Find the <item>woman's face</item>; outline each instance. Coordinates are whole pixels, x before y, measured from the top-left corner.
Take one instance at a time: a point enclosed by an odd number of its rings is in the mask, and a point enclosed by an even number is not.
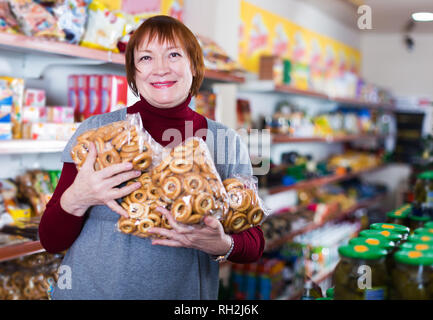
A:
[[[191,88],[193,76],[188,56],[179,45],[174,45],[167,42],[160,44],[158,38],[154,38],[150,43],[145,38],[141,45],[134,52],[136,70],[135,80],[139,93],[152,105],[159,108],[171,108],[183,102],[187,97]]]

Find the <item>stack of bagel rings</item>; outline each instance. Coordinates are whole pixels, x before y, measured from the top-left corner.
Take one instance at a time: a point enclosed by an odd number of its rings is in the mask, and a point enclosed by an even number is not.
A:
[[[264,217],[264,212],[260,205],[256,192],[252,189],[247,187],[240,179],[234,178],[229,178],[223,181],[223,184],[227,192],[230,205],[229,211],[228,213],[221,222],[226,233],[238,233],[260,224]]]
[[[216,170],[205,143],[198,138],[189,138],[182,144],[164,153],[161,162],[153,167],[148,173],[144,173],[135,180],[141,183],[142,187],[124,198],[120,205],[129,213],[129,219],[121,218],[118,224],[119,230],[124,233],[145,237],[149,236],[148,229],[152,227],[171,228],[168,222],[155,208],[161,206],[169,210],[176,221],[185,224],[199,224],[206,215],[214,215],[219,214],[224,217],[228,212],[228,199],[223,185]]]
[[[81,168],[86,159],[89,149],[90,141],[95,144],[97,152],[97,156],[94,167],[96,171],[112,165],[123,162],[132,162],[135,170],[146,171],[151,165],[153,152],[149,144],[145,140],[142,132],[125,120],[116,122],[94,129],[88,131],[78,136],[76,144],[72,149],[71,156],[78,168]]]

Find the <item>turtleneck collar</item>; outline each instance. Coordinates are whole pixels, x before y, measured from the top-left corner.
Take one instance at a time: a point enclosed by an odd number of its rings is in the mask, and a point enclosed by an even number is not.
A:
[[[161,117],[166,119],[181,120],[187,120],[193,116],[193,110],[189,106],[192,97],[190,95],[181,103],[173,107],[167,108],[159,108],[152,105],[144,98],[140,94],[140,99],[137,103],[130,107],[133,109],[128,111],[139,112],[145,114],[150,114]]]

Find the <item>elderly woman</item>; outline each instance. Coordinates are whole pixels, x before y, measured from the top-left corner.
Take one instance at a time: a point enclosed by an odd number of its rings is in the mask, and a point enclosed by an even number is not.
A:
[[[247,150],[236,132],[195,112],[188,106],[192,96],[196,95],[204,77],[204,67],[202,51],[195,37],[189,29],[177,20],[166,16],[156,16],[147,20],[138,28],[129,41],[126,53],[126,70],[129,87],[141,98],[133,106],[110,113],[94,116],[84,121],[68,143],[62,155],[63,169],[58,185],[41,220],[39,231],[41,243],[48,252],[60,252],[68,249],[62,264],[60,278],[53,294],[53,299],[216,299],[218,295],[219,276],[219,261],[226,259],[239,263],[246,263],[258,260],[263,253],[264,239],[260,226],[232,235],[225,234],[222,226],[215,217],[206,217],[202,226],[189,227],[176,223],[167,210],[159,208],[160,212],[166,216],[172,226],[172,230],[153,228],[152,233],[165,235],[167,239],[150,240],[120,233],[115,228],[119,215],[128,216],[117,200],[140,188],[140,183],[117,187],[141,174],[133,170],[131,163],[121,163],[97,171],[93,170],[96,157],[96,147],[92,144],[85,163],[78,172],[69,154],[77,136],[88,130],[126,119],[126,114],[139,113],[145,130],[161,145],[166,146],[170,143],[163,133],[168,129],[177,129],[184,140],[192,136],[199,136],[206,141],[222,180],[237,174],[252,175],[252,169]],[[221,164],[217,160],[217,154],[224,152],[225,163]],[[221,139],[217,139],[217,132],[223,133],[225,140],[232,143],[221,143]],[[192,124],[192,130],[188,130],[188,124]]]

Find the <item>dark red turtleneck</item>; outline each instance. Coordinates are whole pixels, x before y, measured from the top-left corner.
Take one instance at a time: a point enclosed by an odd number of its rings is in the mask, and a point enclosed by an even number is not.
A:
[[[39,235],[42,246],[49,252],[60,252],[68,249],[79,235],[83,226],[86,216],[80,217],[74,216],[63,210],[60,204],[60,199],[64,191],[74,182],[77,172],[75,164],[65,162],[62,171],[57,187],[42,217],[39,228]],[[171,128],[178,129],[182,136],[182,141],[191,136],[201,129],[207,129],[207,122],[206,118],[189,108],[191,97],[188,97],[183,103],[175,107],[164,109],[155,107],[151,105],[143,98],[132,106],[127,108],[127,114],[140,113],[144,129],[152,136],[154,140],[163,146],[167,145],[174,139],[163,139],[164,130]],[[262,231],[260,227],[256,227],[237,234],[233,235],[234,243],[234,248],[229,258],[230,262],[243,263],[253,262],[259,259],[263,252],[264,248],[264,239]]]

